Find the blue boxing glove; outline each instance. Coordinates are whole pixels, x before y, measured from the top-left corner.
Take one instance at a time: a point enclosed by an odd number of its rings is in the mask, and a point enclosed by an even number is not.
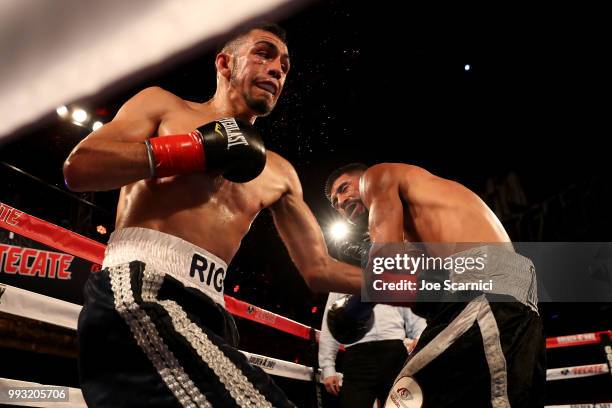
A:
[[[344,295],[331,304],[327,314],[327,324],[330,332],[337,341],[342,344],[349,344],[357,342],[364,337],[366,333],[372,329],[374,322],[374,316],[373,309],[376,304],[362,302],[360,296],[352,295]]]

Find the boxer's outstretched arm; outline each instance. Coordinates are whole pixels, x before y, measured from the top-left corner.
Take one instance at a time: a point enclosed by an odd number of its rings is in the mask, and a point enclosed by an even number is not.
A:
[[[147,88],[136,95],[124,104],[113,120],[90,134],[75,147],[66,160],[63,168],[66,184],[73,191],[101,191],[115,189],[145,178],[151,177],[148,158],[144,141],[155,134],[162,117],[167,108],[169,103],[175,103],[173,96],[160,88]]]
[[[293,261],[308,285],[314,291],[321,292],[360,293],[362,277],[361,269],[351,265],[340,262],[332,258],[328,253],[324,238],[318,222],[303,199],[301,184],[295,171],[289,163],[284,161],[283,166],[284,173],[288,175],[288,184],[286,192],[271,208],[276,227]]]

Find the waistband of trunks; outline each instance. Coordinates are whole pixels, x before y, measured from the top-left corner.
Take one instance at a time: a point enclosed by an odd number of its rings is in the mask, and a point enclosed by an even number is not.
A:
[[[115,266],[137,260],[160,272],[171,276],[179,281],[187,287],[191,287],[199,290],[220,305],[224,306],[223,286],[227,265],[222,259],[201,248],[175,236],[151,229],[136,227],[118,229],[111,234],[105,253],[103,268]]]
[[[506,247],[497,245],[485,245],[472,248],[452,255],[453,258],[463,257],[484,258],[484,267],[480,270],[475,268],[467,270],[463,273],[450,273],[451,282],[477,282],[481,280],[485,282],[492,281],[492,289],[483,292],[504,295],[509,295],[537,312],[537,282],[534,265],[530,259],[523,256]]]

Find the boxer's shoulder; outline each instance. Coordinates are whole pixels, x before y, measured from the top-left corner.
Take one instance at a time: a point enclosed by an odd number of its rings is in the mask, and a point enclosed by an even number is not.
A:
[[[146,88],[139,92],[128,100],[119,111],[117,115],[119,117],[126,114],[135,112],[149,116],[159,116],[171,110],[183,109],[187,109],[187,102],[175,95],[159,87],[154,86]]]
[[[417,176],[427,174],[432,174],[420,167],[415,165],[403,163],[379,163],[368,168],[364,173],[364,178],[379,181],[384,181],[392,177],[409,175],[410,176]]]
[[[286,159],[279,154],[268,149],[266,151],[266,168],[280,175],[285,175],[289,173],[293,173],[297,174],[292,164]]]
[[[293,165],[286,159],[279,154],[271,150],[267,150],[266,153],[267,154],[266,171],[273,174],[277,180],[281,182],[285,187],[286,191],[295,190],[301,191],[301,184],[297,173]]]
[[[131,100],[137,101],[143,103],[171,103],[176,106],[180,105],[185,106],[188,102],[174,94],[160,87],[156,86],[152,86],[142,90],[135,95]]]
[[[361,176],[359,182],[359,188],[362,198],[366,200],[366,204],[369,204],[369,199],[371,195],[376,193],[379,191],[386,191],[391,184],[396,184],[398,179],[399,172],[396,163],[379,163],[368,168]]]
[[[418,166],[402,163],[381,163],[370,167],[365,171],[360,180],[360,189],[362,192],[371,191],[373,187],[376,190],[385,190],[395,185],[413,185],[423,179],[434,177],[430,172]]]
[[[285,169],[289,168],[294,169],[290,162],[279,154],[269,149],[266,150],[268,163],[273,167],[277,169]]]

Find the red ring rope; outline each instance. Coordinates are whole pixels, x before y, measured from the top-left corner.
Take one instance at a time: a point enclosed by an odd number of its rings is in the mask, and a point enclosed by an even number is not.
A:
[[[104,255],[105,245],[61,227],[32,216],[0,202],[0,226],[8,230],[48,246],[101,265]],[[227,310],[233,315],[253,321],[305,339],[309,339],[311,327],[226,295],[224,295]],[[612,330],[547,338],[546,348],[556,348],[601,343],[601,334],[607,334],[612,337]]]

